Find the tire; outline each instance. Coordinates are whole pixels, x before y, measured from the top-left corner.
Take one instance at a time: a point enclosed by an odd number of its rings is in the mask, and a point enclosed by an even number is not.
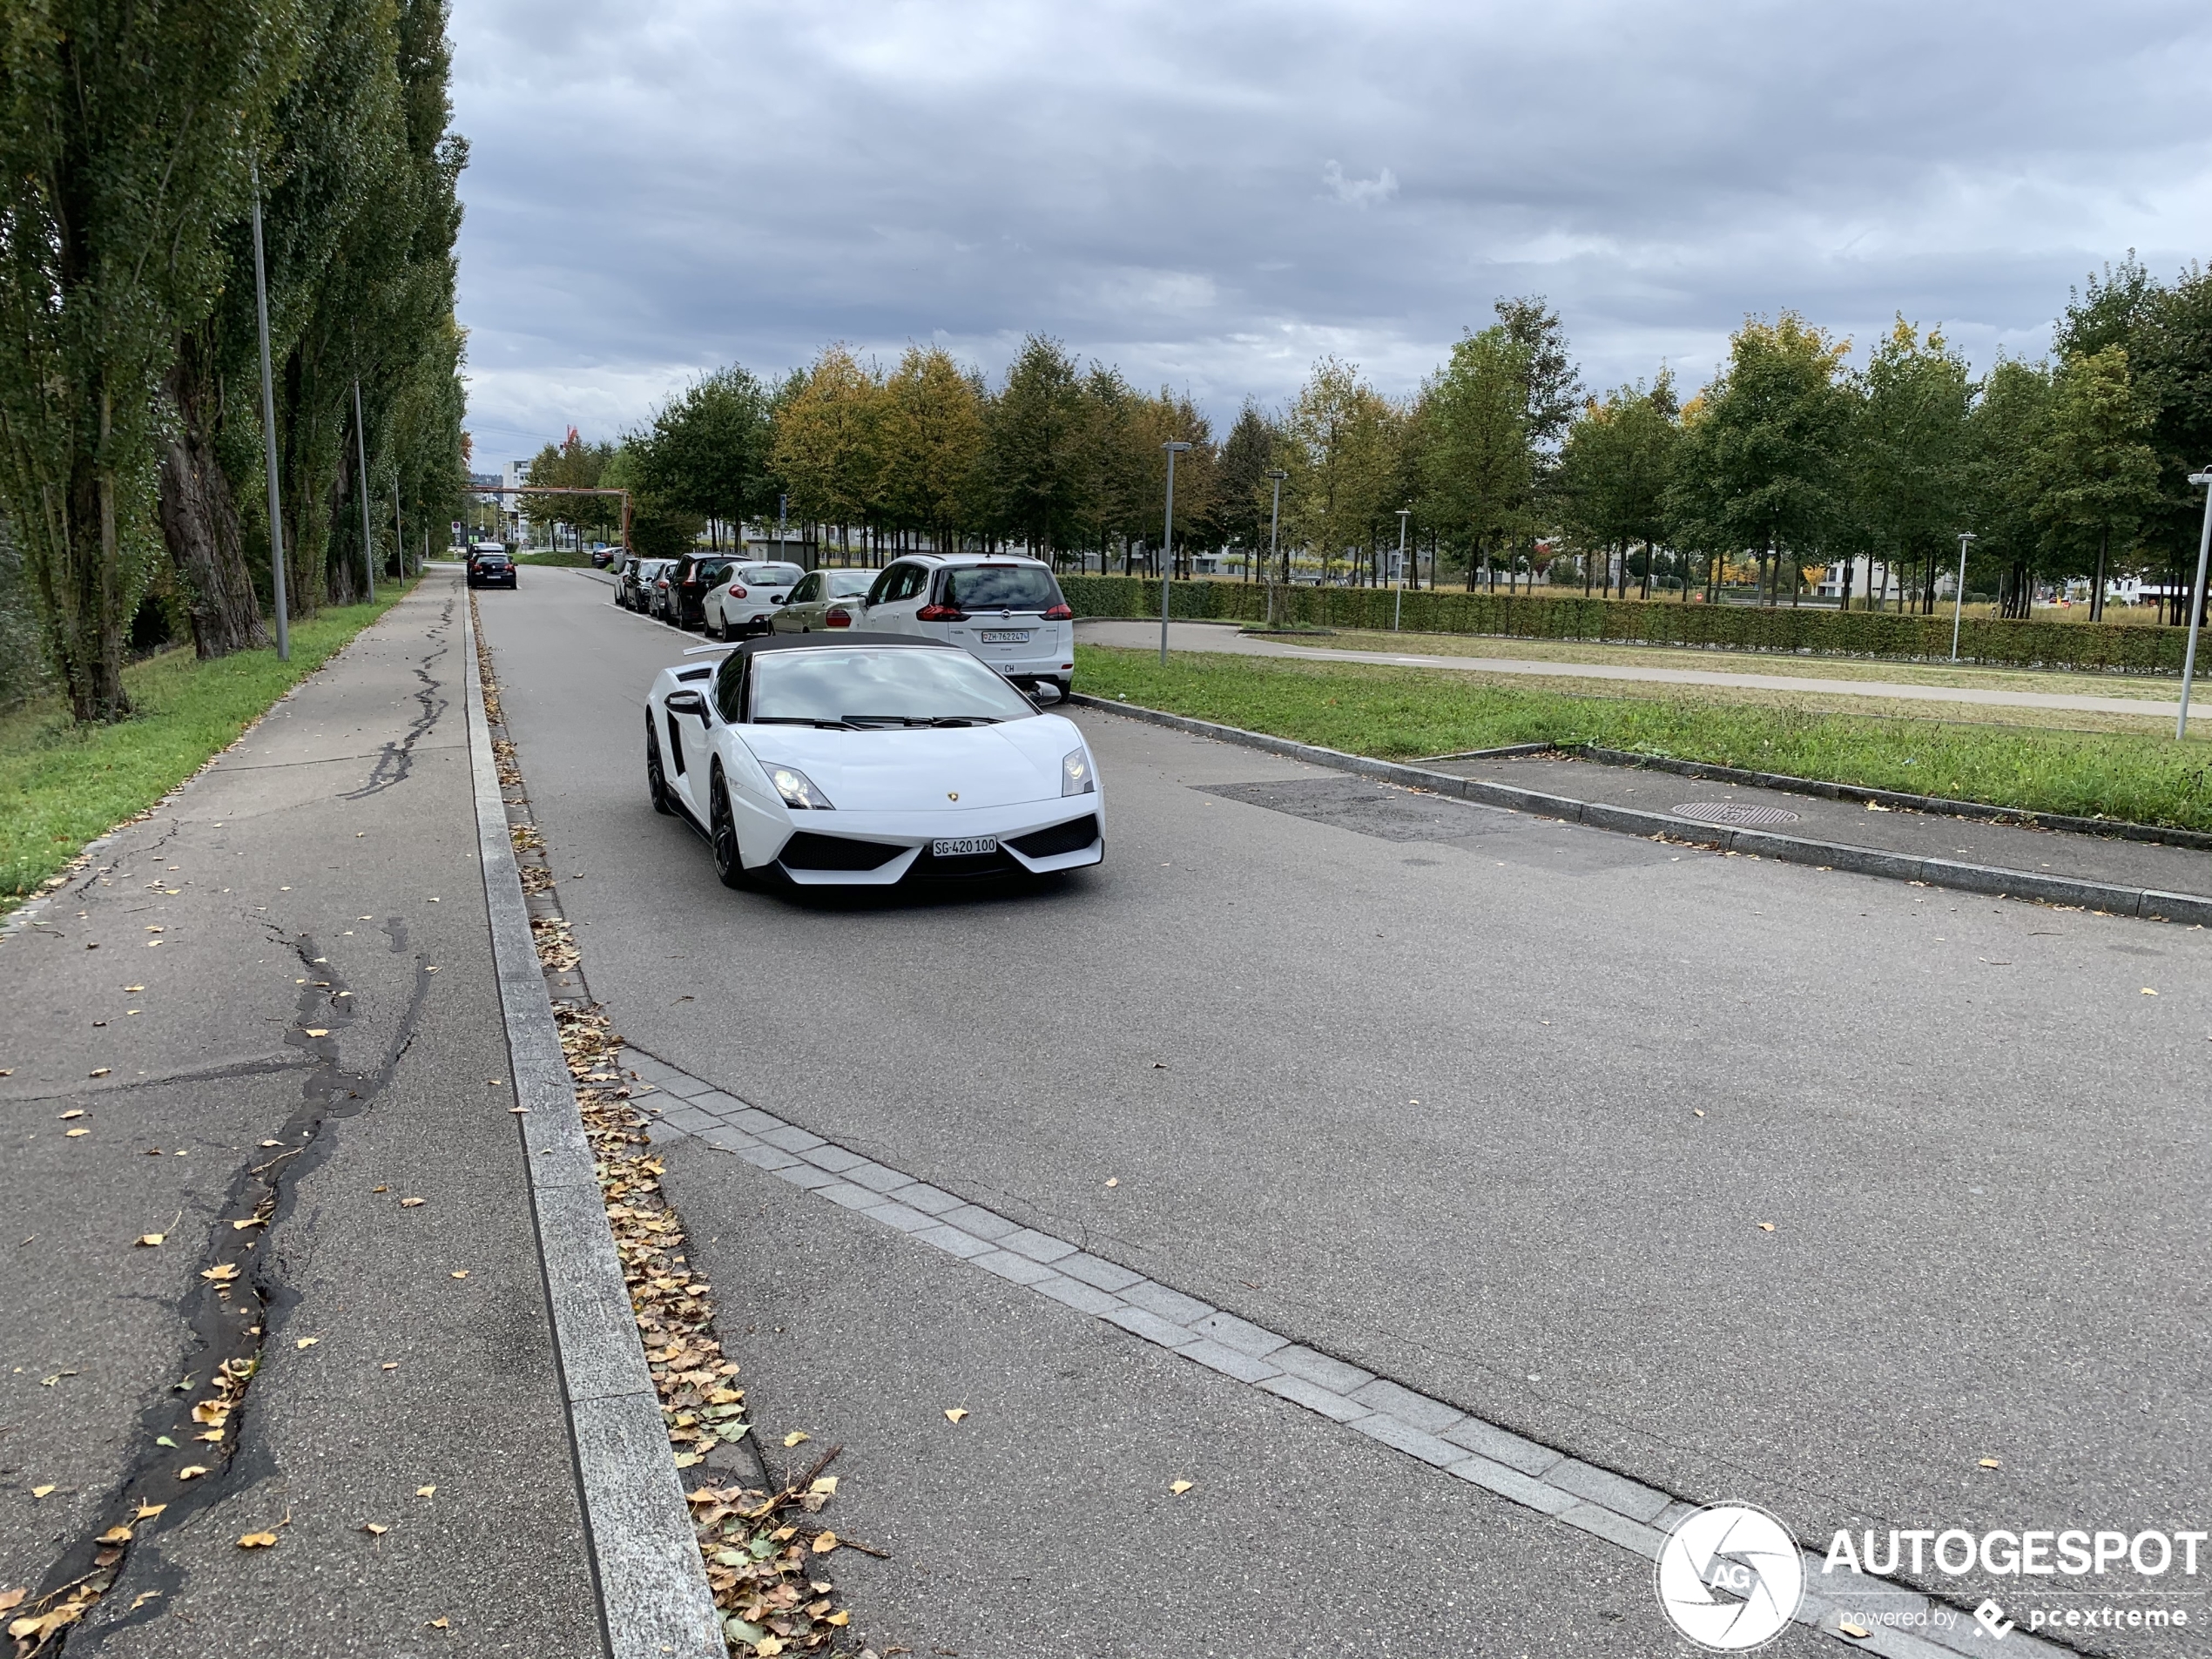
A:
[[[668,790],[658,738],[650,710],[646,717],[646,773],[649,798],[657,813],[674,816],[675,808]]]
[[[752,885],[743,867],[741,849],[737,838],[723,773],[718,765],[711,773],[711,839],[716,873],[723,886],[732,890],[744,890]]]

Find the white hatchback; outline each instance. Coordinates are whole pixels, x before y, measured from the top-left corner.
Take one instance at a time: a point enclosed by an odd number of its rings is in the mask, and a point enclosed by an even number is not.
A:
[[[716,583],[702,598],[704,631],[711,637],[729,638],[770,631],[770,620],[806,573],[799,565],[782,563],[739,563],[731,564],[725,580]]]
[[[1017,685],[1030,686],[1049,681],[1063,699],[1070,690],[1074,666],[1072,613],[1048,564],[1035,559],[1009,555],[907,556],[886,568],[873,584],[854,622],[869,631],[920,636],[961,647]]]

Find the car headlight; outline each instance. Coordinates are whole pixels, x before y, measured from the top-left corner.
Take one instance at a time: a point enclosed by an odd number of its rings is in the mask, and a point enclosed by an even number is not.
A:
[[[1089,755],[1084,748],[1079,746],[1063,757],[1062,768],[1062,796],[1070,796],[1096,792],[1095,775]]]
[[[833,805],[820,789],[803,772],[792,768],[777,767],[770,771],[771,779],[784,801],[788,806],[798,809],[830,810]]]

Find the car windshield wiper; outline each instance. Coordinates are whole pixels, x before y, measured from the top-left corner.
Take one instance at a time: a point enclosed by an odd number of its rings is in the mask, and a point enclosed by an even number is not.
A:
[[[997,723],[996,717],[976,715],[958,715],[927,717],[890,714],[849,714],[844,717],[846,722],[855,725],[896,724],[904,727],[955,727]]]
[[[805,725],[825,729],[858,729],[849,720],[823,717],[782,716],[755,716],[751,724],[783,724]]]
[[[927,724],[935,727],[961,727],[999,723],[996,717],[978,715],[939,716],[929,720]]]

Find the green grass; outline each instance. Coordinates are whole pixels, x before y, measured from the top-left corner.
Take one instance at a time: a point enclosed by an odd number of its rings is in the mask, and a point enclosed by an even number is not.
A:
[[[201,664],[187,646],[128,666],[124,679],[138,711],[130,719],[105,727],[74,728],[58,700],[44,699],[0,715],[0,914],[15,907],[78,854],[87,842],[146,809],[230,744],[285,692],[316,669],[401,597],[406,583],[380,589],[378,604],[329,609],[290,628],[291,662],[280,663],[273,648]]]
[[[517,565],[527,564],[536,566],[565,568],[593,568],[589,552],[563,550],[559,551],[544,550],[514,555],[514,561]]]
[[[1089,693],[1380,759],[1403,759],[1536,742],[1575,743],[2045,812],[2212,830],[2212,742],[1908,718],[1886,718],[1703,701],[1693,693],[1599,698],[1500,685],[1450,671],[1312,663],[1197,653],[1174,653],[1164,669],[1153,653],[1079,644],[1076,687]]]

